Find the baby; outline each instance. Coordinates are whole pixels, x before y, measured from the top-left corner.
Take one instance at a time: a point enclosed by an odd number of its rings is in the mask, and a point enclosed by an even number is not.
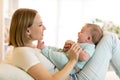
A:
[[[78,31],[78,38],[77,43],[82,49],[81,53],[80,51],[79,59],[73,70],[72,69],[71,75],[72,75],[79,72],[84,66],[90,58],[91,58],[95,51],[95,45],[99,42],[103,35],[103,31],[102,30],[98,25],[89,23],[86,23],[83,27],[79,33]],[[65,43],[64,47],[62,48],[64,49],[59,49],[55,47],[46,46],[45,47],[44,42],[38,41],[38,43],[37,48],[41,49],[43,55],[47,57],[58,69],[62,69],[64,66],[68,61],[69,60],[67,55],[68,53],[68,51],[74,42],[75,41],[69,40],[68,39]],[[82,56],[83,53],[86,56]]]

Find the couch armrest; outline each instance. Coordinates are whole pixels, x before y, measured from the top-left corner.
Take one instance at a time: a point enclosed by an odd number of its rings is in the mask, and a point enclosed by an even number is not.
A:
[[[9,64],[1,63],[0,66],[0,80],[34,80],[31,76],[24,71],[14,66]]]

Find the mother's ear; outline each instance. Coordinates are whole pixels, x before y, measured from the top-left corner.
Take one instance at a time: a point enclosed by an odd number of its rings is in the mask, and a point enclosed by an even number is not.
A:
[[[28,29],[27,27],[26,34],[29,35],[30,35],[31,32],[29,27]]]
[[[27,28],[26,33],[27,38],[30,40],[32,39],[31,34],[31,32],[30,28]]]

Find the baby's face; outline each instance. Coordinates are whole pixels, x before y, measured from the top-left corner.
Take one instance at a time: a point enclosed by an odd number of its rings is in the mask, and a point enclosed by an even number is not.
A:
[[[81,43],[85,42],[89,42],[89,38],[91,35],[89,33],[89,28],[88,28],[85,26],[84,25],[80,32],[78,32],[78,38],[77,42],[81,42]]]

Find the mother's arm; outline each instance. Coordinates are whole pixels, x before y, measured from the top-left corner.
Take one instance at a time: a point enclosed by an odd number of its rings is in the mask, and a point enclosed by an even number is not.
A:
[[[30,68],[29,68],[27,72],[36,80],[65,80],[70,73],[76,63],[78,59],[79,54],[81,50],[79,49],[79,45],[78,47],[75,43],[70,49],[69,52],[69,56],[70,60],[69,61],[65,66],[63,69],[52,75],[53,74],[51,74],[39,63],[35,65]]]

